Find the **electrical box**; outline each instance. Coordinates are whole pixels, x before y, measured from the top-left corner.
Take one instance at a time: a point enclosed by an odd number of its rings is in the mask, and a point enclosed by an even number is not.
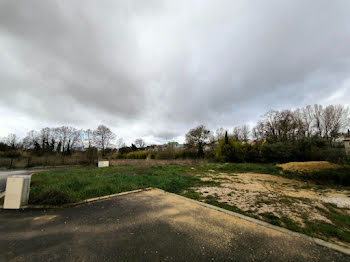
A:
[[[22,208],[20,207],[28,204],[30,185],[31,176],[23,176],[17,175],[19,176],[15,176],[9,177],[7,179],[5,197],[3,209],[17,209]]]
[[[98,167],[108,167],[109,165],[109,161],[98,161]]]

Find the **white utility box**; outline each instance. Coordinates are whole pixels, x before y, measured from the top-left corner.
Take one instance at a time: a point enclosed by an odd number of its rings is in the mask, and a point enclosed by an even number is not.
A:
[[[21,176],[20,175],[16,176],[8,177],[7,180],[5,196],[4,204],[3,208],[6,209],[17,209],[21,208],[21,206],[28,204],[30,185],[31,176]]]
[[[109,167],[109,161],[98,161],[98,167]]]

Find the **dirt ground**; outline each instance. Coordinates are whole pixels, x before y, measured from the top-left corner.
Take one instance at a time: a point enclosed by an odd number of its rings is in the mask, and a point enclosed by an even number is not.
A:
[[[311,161],[307,162],[292,162],[276,165],[282,168],[283,170],[295,172],[305,172],[316,171],[324,169],[335,169],[340,168],[340,166],[336,164],[331,163],[327,161]]]
[[[272,175],[251,173],[234,174],[232,173],[215,173],[212,169],[206,174],[197,175],[204,181],[213,181],[220,182],[220,186],[212,186],[192,188],[200,194],[202,198],[214,197],[219,202],[225,203],[236,207],[243,211],[262,218],[262,214],[271,213],[279,218],[283,217],[287,217],[303,226],[305,221],[321,221],[332,224],[332,223],[320,210],[330,203],[344,212],[350,214],[350,191],[345,190],[325,189],[318,188],[317,186],[300,181],[294,180]]]

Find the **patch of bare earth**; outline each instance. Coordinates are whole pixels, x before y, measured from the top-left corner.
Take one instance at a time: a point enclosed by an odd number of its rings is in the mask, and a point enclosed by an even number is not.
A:
[[[272,175],[251,173],[236,174],[218,173],[209,172],[205,176],[201,176],[201,180],[206,181],[212,181],[221,182],[220,186],[197,187],[193,189],[203,197],[214,196],[218,202],[226,203],[230,205],[235,206],[243,211],[248,211],[257,216],[268,211],[278,217],[287,217],[297,222],[302,226],[304,225],[304,219],[313,220],[317,220],[329,223],[333,223],[329,219],[322,214],[316,207],[321,208],[326,208],[323,204],[328,203],[334,204],[340,208],[344,208],[350,210],[350,191],[337,191],[332,189],[324,190],[319,190],[303,182]]]
[[[327,161],[310,161],[306,162],[291,162],[277,165],[286,171],[299,172],[307,172],[316,171],[324,169],[335,169],[340,168],[340,166],[336,164],[331,163]]]

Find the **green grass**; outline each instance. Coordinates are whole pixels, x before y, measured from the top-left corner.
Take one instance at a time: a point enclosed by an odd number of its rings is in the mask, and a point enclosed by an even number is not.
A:
[[[169,192],[177,193],[181,193],[193,186],[208,185],[218,185],[221,183],[210,181],[201,181],[196,175],[213,170],[218,172],[241,173],[249,172],[270,173],[277,174],[281,169],[271,164],[249,164],[245,163],[233,164],[205,163],[193,167],[173,165],[165,166],[123,166],[104,168],[89,167],[47,171],[36,174],[32,176],[29,203],[34,204],[60,205],[90,198],[150,187],[156,187]],[[188,191],[187,194],[194,194]]]
[[[224,172],[230,175],[237,173],[246,173],[251,172],[276,175],[291,178],[295,178],[311,182],[318,181],[323,188],[331,184],[347,181],[350,171],[349,166],[334,170],[326,170],[309,173],[283,173],[281,169],[272,164],[251,164],[243,163],[235,164],[205,163],[190,167],[173,165],[165,166],[123,166],[104,168],[87,167],[47,171],[32,175],[29,204],[60,205],[90,198],[150,187],[156,187],[166,191],[176,193],[192,199],[203,201],[209,204],[265,221],[269,223],[287,228],[291,230],[328,240],[334,238],[350,243],[350,222],[349,215],[344,211],[330,204],[326,204],[324,209],[318,208],[321,213],[330,220],[333,224],[320,221],[310,221],[307,214],[303,218],[305,225],[303,226],[288,217],[278,217],[272,213],[263,213],[258,216],[252,211],[244,211],[233,205],[219,202],[216,196],[203,197],[192,189],[192,187],[209,185],[218,186],[220,181],[201,181],[198,175],[210,172]],[[297,200],[291,197],[286,197],[278,199],[262,199],[259,204],[273,204],[277,201],[288,205]],[[4,201],[2,197],[0,204]]]
[[[296,179],[304,181],[310,181],[320,186],[324,185],[329,186],[341,186],[346,187],[350,189],[350,165],[345,165],[340,168],[336,169],[325,169],[317,171],[309,172],[289,172],[287,171],[283,172],[283,176],[289,178]]]
[[[91,167],[46,171],[32,176],[30,199],[29,200],[31,204],[46,204],[59,205],[95,197],[149,187],[157,187],[170,192],[177,193],[182,193],[192,187],[207,184],[214,184],[219,185],[220,180],[207,182],[201,181],[196,175],[205,174],[209,172],[225,172],[231,175],[235,173],[246,173],[250,172],[257,173],[269,174],[310,181],[321,181],[324,183],[345,183],[350,175],[350,167],[346,166],[341,169],[333,170],[326,170],[310,173],[300,173],[282,172],[281,168],[271,164],[241,163],[203,163],[192,167],[175,165],[163,166],[123,166],[104,168],[97,168]]]
[[[138,189],[150,187],[156,187],[169,192],[179,193],[190,187],[208,184],[215,184],[215,182],[205,182],[190,174],[191,169],[189,167],[177,166],[152,166],[148,167],[128,166],[119,166],[121,167],[98,168],[93,168],[89,167],[83,168],[76,168],[61,170],[55,170],[38,173],[32,176],[29,203],[34,204],[60,205],[85,199],[123,192]]]
[[[319,211],[333,223],[333,225],[331,224],[320,221],[321,222],[309,222],[306,227],[309,228],[310,232],[313,232],[316,227],[321,234],[321,238],[322,235],[330,237],[334,237],[346,242],[350,243],[350,216],[346,212],[332,204],[328,203],[323,204],[327,208],[322,208],[316,207]]]
[[[282,225],[279,217],[275,216],[273,213],[269,212],[263,212],[265,213],[261,213],[260,216],[262,216],[264,219],[265,220],[271,224],[275,225],[280,226]]]

